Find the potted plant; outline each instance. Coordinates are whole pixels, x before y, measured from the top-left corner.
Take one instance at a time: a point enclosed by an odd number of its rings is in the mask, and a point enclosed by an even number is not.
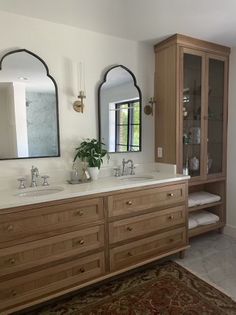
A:
[[[96,180],[98,178],[98,174],[102,163],[103,163],[103,157],[106,156],[109,158],[106,148],[105,150],[103,147],[105,144],[95,139],[87,139],[83,141],[82,141],[79,147],[76,148],[76,153],[74,159],[74,163],[77,158],[78,158],[82,161],[87,162],[88,166],[88,170],[90,174],[92,180]]]

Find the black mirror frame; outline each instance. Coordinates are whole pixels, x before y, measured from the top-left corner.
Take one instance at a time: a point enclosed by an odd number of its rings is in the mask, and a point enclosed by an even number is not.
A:
[[[61,156],[60,147],[60,138],[59,119],[59,114],[58,95],[58,88],[55,79],[50,75],[48,66],[47,65],[43,59],[34,53],[26,49],[16,49],[18,50],[13,50],[4,54],[0,61],[0,71],[4,69],[2,69],[2,64],[5,58],[10,55],[21,52],[24,52],[31,55],[39,60],[44,66],[46,70],[46,74],[52,81],[54,85],[55,89],[56,104],[57,128],[57,136],[58,150],[58,154],[53,156],[46,156],[22,157],[10,158],[0,159],[1,160],[10,160],[27,159],[44,158],[59,157]]]
[[[140,104],[140,143],[140,149],[139,151],[135,151],[115,152],[109,152],[109,154],[118,153],[138,153],[142,151],[142,95],[141,90],[137,84],[137,81],[135,76],[132,71],[123,65],[119,64],[121,65],[117,65],[113,66],[107,70],[106,71],[104,75],[103,80],[98,87],[98,129],[99,141],[103,142],[102,141],[101,136],[101,100],[100,102],[101,94],[101,89],[104,83],[106,83],[108,74],[110,71],[116,68],[120,67],[127,71],[132,77],[133,79],[134,85],[137,89],[139,94]]]

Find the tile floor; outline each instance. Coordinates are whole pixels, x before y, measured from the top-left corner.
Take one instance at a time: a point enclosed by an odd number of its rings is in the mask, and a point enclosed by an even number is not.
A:
[[[177,262],[205,280],[215,285],[224,292],[230,296],[236,301],[236,239],[223,234],[212,232],[212,233],[194,238],[190,241],[191,248],[186,251],[185,259],[175,259]]]

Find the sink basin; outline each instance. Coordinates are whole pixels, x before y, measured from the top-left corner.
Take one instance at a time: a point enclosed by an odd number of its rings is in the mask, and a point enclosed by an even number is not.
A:
[[[19,191],[16,195],[16,196],[23,197],[35,197],[42,196],[46,195],[53,194],[60,192],[64,190],[64,188],[62,187],[56,186],[58,187],[51,187],[31,188],[24,190]]]
[[[148,175],[129,175],[131,176],[121,177],[120,180],[123,181],[127,181],[131,182],[130,181],[134,182],[150,180],[154,178],[153,177]]]

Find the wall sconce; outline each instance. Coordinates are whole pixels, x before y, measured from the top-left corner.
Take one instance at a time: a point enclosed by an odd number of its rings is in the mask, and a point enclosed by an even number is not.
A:
[[[151,97],[149,100],[148,104],[144,107],[144,113],[147,115],[152,115],[153,117],[153,105],[157,103],[156,102],[154,98],[155,97]]]
[[[77,64],[77,69],[78,83],[78,87],[79,91],[78,100],[76,100],[73,104],[73,108],[76,112],[80,112],[82,113],[84,112],[84,108],[85,104],[84,103],[84,99],[86,98],[85,85],[85,67],[81,62]],[[82,86],[82,81],[83,83],[83,89]]]
[[[77,100],[73,103],[73,107],[76,112],[81,112],[82,114],[84,109],[85,103],[84,105],[84,100],[86,97],[85,92],[81,90],[79,91],[78,100]]]

